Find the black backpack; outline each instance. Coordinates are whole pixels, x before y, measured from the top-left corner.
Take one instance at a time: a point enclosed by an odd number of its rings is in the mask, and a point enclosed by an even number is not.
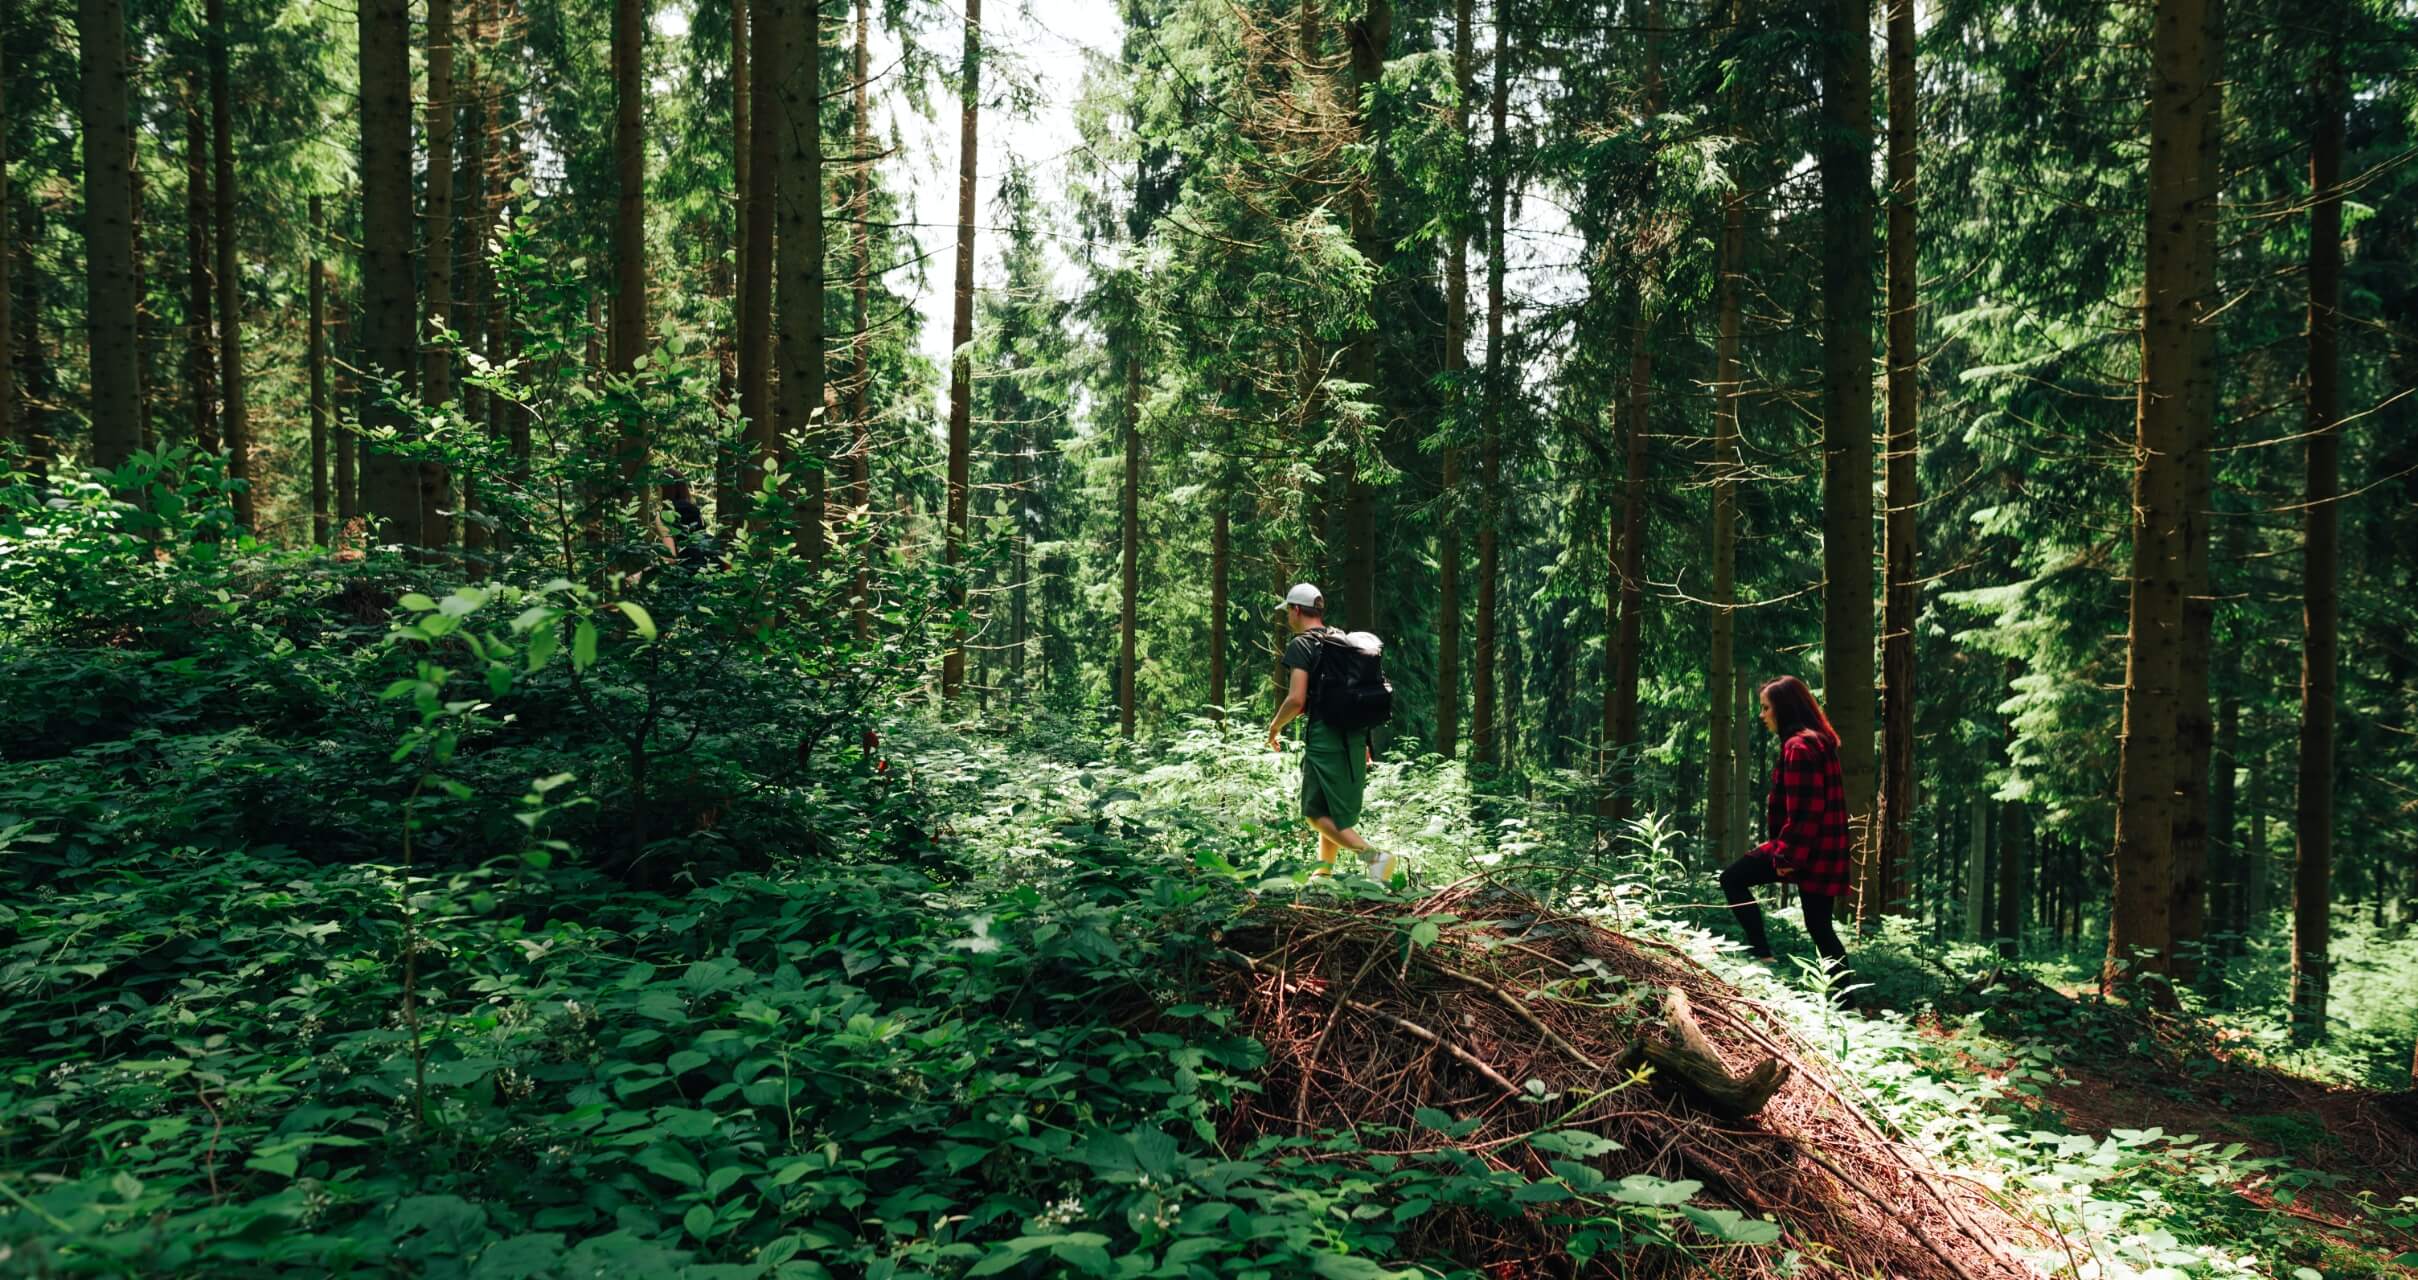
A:
[[[1372,728],[1390,721],[1394,691],[1382,672],[1381,649],[1370,636],[1371,647],[1364,649],[1340,630],[1326,629],[1317,634],[1317,659],[1312,667],[1307,710],[1313,718],[1334,728],[1348,732]]]

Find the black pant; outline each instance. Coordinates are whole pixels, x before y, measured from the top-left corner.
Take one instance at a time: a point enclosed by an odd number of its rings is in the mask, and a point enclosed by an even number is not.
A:
[[[1751,953],[1759,957],[1771,956],[1762,911],[1751,891],[1754,886],[1781,882],[1773,858],[1748,855],[1731,864],[1720,873],[1719,882],[1726,902],[1737,917]],[[1834,897],[1799,890],[1805,927],[1818,952],[1833,973],[1844,971],[1845,950],[1832,925]]]

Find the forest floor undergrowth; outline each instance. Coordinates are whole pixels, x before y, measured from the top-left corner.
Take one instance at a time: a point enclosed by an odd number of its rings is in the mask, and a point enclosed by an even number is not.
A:
[[[1604,846],[1563,807],[1484,797],[1438,760],[1383,762],[1373,778],[1371,838],[1411,858],[1409,887],[1307,878],[1308,839],[1289,817],[1288,761],[1209,727],[1128,749],[1032,730],[902,723],[855,772],[796,793],[792,844],[750,870],[637,887],[589,866],[575,840],[537,843],[553,855],[405,870],[384,857],[313,857],[258,833],[265,796],[306,809],[316,831],[352,812],[321,726],[234,728],[180,711],[181,721],[89,732],[0,768],[0,841],[33,888],[0,914],[0,1274],[773,1277],[1622,1275],[1694,1269],[1725,1275],[2371,1276],[2417,1261],[2406,1175],[2370,1184],[2346,1153],[2236,1105],[2233,1125],[2178,1123],[2207,1093],[2151,1103],[2120,1088],[2121,1008],[1841,1011],[1801,980],[1754,965],[1701,923],[1669,830],[1649,821]],[[1496,1045],[1552,1059],[1545,1024],[1598,1066],[1639,1039],[1670,988],[1688,989],[1731,1067],[1782,1044],[1797,1069],[1773,1105],[1789,1134],[1694,1115],[1648,1080],[1570,1091],[1568,1068],[1518,1067],[1476,1093],[1452,1054],[1339,1019],[1313,1029],[1265,1003],[1289,979],[1239,973],[1226,956],[1284,954],[1275,919],[1345,927],[1305,958],[1485,972],[1518,998],[1397,978],[1395,1015],[1459,1044],[1483,1008]],[[1296,1109],[1302,1063],[1353,1063],[1359,1094]],[[1551,944],[1499,926],[1507,902],[1571,923]],[[1858,958],[1886,998],[1902,940],[1883,936]],[[1816,1154],[1839,1165],[1841,1192],[1799,1178]],[[523,796],[539,831],[567,790]],[[1903,1150],[1873,1164],[1850,1145]]]

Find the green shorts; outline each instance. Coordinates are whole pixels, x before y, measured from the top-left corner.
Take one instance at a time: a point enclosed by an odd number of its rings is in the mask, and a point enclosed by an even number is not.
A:
[[[1328,817],[1340,828],[1355,828],[1362,813],[1365,786],[1368,737],[1366,730],[1344,732],[1313,720],[1305,724],[1300,808],[1304,817]]]

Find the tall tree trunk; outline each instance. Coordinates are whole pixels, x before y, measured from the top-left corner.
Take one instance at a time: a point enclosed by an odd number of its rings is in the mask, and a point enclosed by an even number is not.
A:
[[[810,564],[819,564],[825,550],[825,474],[821,464],[826,452],[827,401],[823,345],[825,288],[820,69],[822,30],[819,6],[785,8],[777,83],[783,149],[778,187],[778,282],[776,420],[786,448],[791,440],[811,461],[804,469],[804,492],[796,513],[801,533],[800,548]]]
[[[312,535],[315,545],[329,547],[331,534],[328,477],[328,429],[326,303],[326,269],[322,256],[326,233],[323,198],[316,193],[307,198],[311,240],[308,264],[308,350]]]
[[[2222,936],[2221,951],[2228,956],[2240,955],[2246,919],[2246,860],[2238,832],[2239,794],[2235,771],[2239,757],[2241,708],[2235,686],[2238,676],[2233,645],[2217,651],[2224,668],[2216,676],[2223,691],[2218,703],[2213,766],[2210,837],[2213,862],[2217,868],[2210,913]]]
[[[461,241],[467,278],[459,313],[464,349],[500,364],[501,352],[491,329],[497,291],[487,249],[493,235],[495,205],[499,197],[495,179],[495,86],[490,77],[489,27],[492,0],[472,0],[465,16],[470,53],[469,72],[457,77],[457,95],[465,109],[458,117],[467,128],[460,186],[467,204],[462,221]],[[473,578],[483,578],[489,571],[495,537],[480,486],[490,478],[472,467],[461,476],[461,541],[467,570]],[[483,428],[492,441],[497,412],[490,396],[471,386],[462,394],[464,425]]]
[[[2271,796],[2265,781],[2268,751],[2262,750],[2248,771],[2251,790],[2249,797],[2249,830],[2243,851],[2244,906],[2245,932],[2263,928],[2269,911],[2268,892],[2267,851]]]
[[[2022,892],[2021,871],[2026,816],[2020,800],[2003,801],[2000,819],[2000,849],[1997,865],[1996,919],[1994,932],[2002,958],[2013,959],[2020,954]],[[2004,725],[2002,740],[2005,757],[2012,766],[2017,731],[2011,718]],[[2011,687],[2022,666],[2017,659],[2009,659],[2006,664],[2007,683]]]
[[[331,349],[338,361],[333,380],[333,410],[338,424],[333,443],[333,494],[336,541],[342,542],[352,520],[360,514],[356,432],[342,426],[348,410],[358,423],[360,409],[353,370],[363,363],[354,340],[357,334],[348,302],[339,297],[333,304]]]
[[[1732,790],[1730,826],[1734,840],[1741,844],[1759,839],[1752,824],[1760,797],[1761,763],[1754,751],[1755,717],[1743,712],[1749,701],[1749,679],[1743,667],[1733,670],[1730,702],[1734,727],[1733,750],[1733,774],[1736,783]]]
[[[215,453],[220,446],[215,385],[217,367],[213,314],[216,287],[211,277],[210,186],[208,160],[208,126],[199,101],[205,95],[188,83],[181,96],[187,128],[184,150],[186,187],[187,333],[185,368],[193,447],[205,453]]]
[[[1625,440],[1625,476],[1618,564],[1619,625],[1616,646],[1614,717],[1609,741],[1614,765],[1611,817],[1623,821],[1634,815],[1638,782],[1635,760],[1638,737],[1638,683],[1640,678],[1647,522],[1647,490],[1652,432],[1654,357],[1652,300],[1646,295],[1660,263],[1650,257],[1637,265],[1641,279],[1632,324]],[[1649,120],[1660,112],[1662,94],[1660,55],[1661,6],[1657,0],[1644,0],[1641,5],[1645,64],[1643,95]],[[1650,208],[1656,183],[1655,165],[1648,159],[1641,197]]]
[[[427,80],[424,127],[428,155],[424,191],[424,319],[433,327],[454,328],[453,255],[455,111],[453,0],[428,0],[425,57]],[[430,406],[445,404],[453,398],[451,351],[444,342],[423,334],[421,394]]]
[[[2331,30],[2314,95],[2315,116],[2310,165],[2311,195],[2307,317],[2307,471],[2304,504],[2304,638],[2297,771],[2290,1020],[2294,1036],[2305,1042],[2324,1038],[2330,983],[2330,927],[2339,605],[2338,580],[2341,423],[2342,418],[2338,336],[2343,254],[2341,182],[2349,93],[2339,54],[2340,29]]]
[[[0,472],[12,463],[11,448],[15,444],[16,394],[14,381],[10,273],[12,226],[10,215],[7,148],[8,118],[5,106],[7,71],[4,47],[0,47]]]
[[[246,530],[256,529],[256,499],[251,483],[250,438],[242,346],[242,287],[235,207],[235,170],[233,161],[230,52],[223,0],[206,0],[206,17],[211,109],[216,243],[222,436],[227,450],[229,478],[239,483],[233,499],[237,523]]]
[[[453,205],[455,118],[455,94],[452,71],[455,42],[452,0],[428,0],[425,58],[429,83],[424,122],[428,150],[424,194],[424,289],[421,324],[453,330]],[[422,547],[447,548],[452,542],[450,470],[437,461],[423,461],[417,470]],[[421,366],[419,394],[425,405],[436,406],[453,401],[451,354],[445,342],[422,330],[412,335]]]
[[[56,444],[47,406],[56,382],[41,329],[50,279],[40,260],[32,252],[32,243],[41,235],[45,222],[39,206],[29,198],[23,210],[24,223],[15,246],[6,246],[23,254],[12,270],[23,296],[14,310],[12,324],[17,341],[14,382],[20,389],[17,435],[28,475],[43,477],[55,457]]]
[[[1022,705],[1028,693],[1027,670],[1030,633],[1029,627],[1031,530],[1034,522],[1030,491],[1032,460],[1039,455],[1034,440],[1033,414],[1029,411],[1020,415],[1021,419],[1010,435],[1012,512],[1011,607],[1010,621],[1012,657],[1010,668],[1015,691],[1011,705]],[[1214,653],[1212,672],[1218,669]],[[860,560],[859,573],[864,571]]]
[[[143,224],[146,199],[144,167],[138,162],[131,167],[131,241],[134,247],[132,289],[136,301],[137,401],[139,408],[139,446],[146,451],[155,449],[157,442],[154,432],[154,407],[151,389],[151,362],[152,342],[148,286],[145,263]]]
[[[1823,439],[1824,568],[1823,701],[1841,738],[1840,757],[1848,816],[1865,874],[1859,890],[1869,900],[1874,857],[1869,826],[1875,792],[1873,653],[1872,405],[1871,118],[1870,0],[1830,0],[1830,28],[1823,43],[1823,128],[1818,157],[1822,193],[1824,394]]]
[[[1744,787],[1734,742],[1733,720],[1740,701],[1731,690],[1735,676],[1735,634],[1736,484],[1739,456],[1741,294],[1745,246],[1745,192],[1735,184],[1724,193],[1716,279],[1716,337],[1713,374],[1715,402],[1711,466],[1713,481],[1711,597],[1707,683],[1711,713],[1709,720],[1706,813],[1706,854],[1717,865],[1727,860],[1746,833],[1732,830],[1732,789]],[[1732,0],[1731,28],[1742,27],[1742,0]],[[1742,118],[1735,93],[1729,99],[1734,128]]]
[[[2173,865],[2170,908],[2171,975],[2177,985],[2196,982],[2207,915],[2209,847],[2209,778],[2213,731],[2208,670],[2214,617],[2209,539],[2212,519],[2214,425],[2221,406],[2221,374],[2214,314],[2218,247],[2217,221],[2222,175],[2224,0],[2206,0],[2208,88],[2206,109],[2200,113],[2197,184],[2190,225],[2193,258],[2208,301],[2201,306],[2191,330],[2192,400],[2186,409],[2193,428],[2192,445],[2183,459],[2184,491],[2179,532],[2184,590],[2175,735],[2178,769],[2174,792],[2171,842]]]
[[[965,554],[970,427],[970,353],[973,313],[974,225],[977,173],[981,36],[980,0],[967,0],[961,68],[961,116],[957,234],[952,332],[945,530],[947,539],[946,560],[954,575],[960,570]],[[943,697],[954,697],[964,677],[963,628],[953,629],[943,668]],[[951,601],[961,616],[967,606],[963,579],[954,579]]]
[[[1600,723],[1598,731],[1596,769],[1598,785],[1594,811],[1598,818],[1610,819],[1618,812],[1614,797],[1619,787],[1615,762],[1618,753],[1621,689],[1620,685],[1623,546],[1625,520],[1616,514],[1602,524],[1605,563],[1602,660],[1600,676]],[[1573,521],[1571,556],[1577,559],[1582,531],[1591,534],[1595,520]],[[1622,326],[1630,329],[1634,341],[1636,325],[1631,321]],[[1625,404],[1618,415],[1627,419],[1630,410]],[[1600,485],[1607,492],[1611,487],[1608,475]],[[1593,508],[1601,503],[1583,502],[1575,504]],[[1627,305],[1638,305],[1632,290]]]
[[[122,0],[79,0],[77,30],[79,40],[92,428],[91,460],[96,467],[111,470],[123,464],[139,446],[140,420],[135,322],[132,168],[134,152],[126,64],[127,30]]]
[[[362,422],[366,431],[409,429],[405,417],[386,403],[388,390],[409,394],[416,376],[416,295],[412,242],[413,223],[408,0],[359,0],[362,179],[361,349],[363,370],[386,385],[363,387]],[[386,524],[386,536],[414,546],[430,545],[421,525],[420,468],[411,461],[371,446],[360,461],[361,505],[369,516]]]
[[[502,91],[499,85],[499,142],[503,150],[503,172],[505,189],[511,189],[512,179],[527,174],[530,168],[524,144],[526,119],[518,93]],[[532,414],[522,406],[505,401],[503,409],[502,434],[506,437],[512,484],[525,489],[529,483],[532,455]],[[508,302],[500,298],[493,326],[503,339],[503,358],[509,361],[521,358],[525,349],[524,334]],[[507,209],[516,216],[523,208],[516,200]],[[517,18],[517,6],[498,25]]]
[[[2211,80],[2205,0],[2158,0],[2153,16],[2151,129],[2141,381],[2138,405],[2128,657],[2117,789],[2113,897],[2102,987],[2112,987],[2127,964],[2144,977],[2171,975],[2174,787],[2181,764],[2175,741],[2185,596],[2183,535],[2186,459],[2200,433],[2190,419],[2200,374],[2194,332],[2209,301],[2207,270],[2190,224],[2203,195],[2200,152],[2213,134],[2201,126]],[[2171,998],[2161,984],[2154,997]]]
[[[1119,718],[1121,736],[1130,739],[1134,734],[1137,673],[1139,506],[1141,453],[1140,408],[1141,372],[1144,350],[1137,336],[1133,347],[1126,353],[1123,458],[1120,514],[1122,535],[1120,611]]]
[[[750,506],[779,458],[780,438],[773,412],[771,386],[774,223],[781,176],[777,69],[785,65],[782,47],[787,31],[780,16],[782,0],[753,0],[748,9],[752,60],[747,88],[749,122],[747,179],[741,188],[742,218],[739,295],[738,395],[745,445],[742,455],[740,488]]]
[[[1509,157],[1507,121],[1510,0],[1496,0],[1494,60],[1490,105],[1491,139],[1488,155],[1487,357],[1483,438],[1481,444],[1477,611],[1473,649],[1472,753],[1475,763],[1491,767],[1502,761],[1496,723],[1497,653],[1500,526],[1504,513],[1501,489],[1501,451],[1507,402],[1504,324],[1505,232]]]
[[[1438,538],[1438,649],[1436,669],[1435,739],[1439,753],[1449,760],[1459,752],[1461,697],[1461,601],[1462,450],[1457,443],[1447,443],[1441,454],[1441,515]],[[1446,312],[1443,362],[1457,434],[1472,397],[1467,382],[1469,313],[1468,224],[1457,206],[1452,212],[1450,242],[1446,265]],[[1454,111],[1456,138],[1466,173],[1477,149],[1472,145],[1470,100],[1474,90],[1474,0],[1454,0],[1453,71],[1456,88]],[[1463,193],[1455,192],[1456,206]]]
[[[614,129],[615,213],[612,229],[613,279],[607,325],[607,366],[614,375],[633,376],[647,345],[648,323],[645,224],[644,47],[648,5],[645,0],[614,0],[611,50],[615,101]],[[643,522],[651,518],[654,506],[643,482],[651,443],[635,404],[630,404],[619,430],[616,451],[621,496],[637,502]]]
[[[748,234],[749,195],[754,179],[754,140],[750,45],[751,5],[745,0],[735,0],[731,7],[732,136],[735,209],[731,295],[733,330],[728,341],[726,398],[735,405],[740,401],[748,326],[743,299],[749,277],[763,268],[750,260],[751,243]],[[761,478],[748,466],[747,419],[742,406],[738,440],[723,442],[718,453],[716,473],[716,525],[724,530],[736,527],[738,513],[744,510],[753,481]]]
[[[2027,815],[2020,802],[2008,801],[2001,804],[1999,816],[1999,848],[1995,866],[1996,890],[1993,896],[1995,915],[1992,931],[2001,958],[2012,959],[2019,957],[2022,930],[2023,878]]]
[[[1389,245],[1378,222],[1378,187],[1384,147],[1380,122],[1375,117],[1377,94],[1390,44],[1393,18],[1392,0],[1364,0],[1360,17],[1345,24],[1354,134],[1369,151],[1370,172],[1351,184],[1346,210],[1355,249],[1371,270],[1371,316],[1384,314],[1385,268]],[[1354,627],[1375,631],[1382,626],[1377,597],[1377,545],[1376,494],[1356,462],[1350,468],[1345,493],[1346,556],[1343,606]],[[1375,408],[1374,429],[1363,447],[1377,448],[1389,423],[1389,396],[1380,376],[1376,333],[1373,326],[1355,333],[1347,354],[1352,379],[1365,387],[1360,396]]]
[[[1918,270],[1916,246],[1917,130],[1914,0],[1889,0],[1886,19],[1888,75],[1886,285],[1885,581],[1882,655],[1884,768],[1877,827],[1879,901],[1865,901],[1865,912],[1905,913],[1911,900],[1909,824],[1913,817],[1916,629],[1919,612],[1919,440],[1917,424],[1920,366],[1917,336]],[[1967,890],[1978,903],[1978,885]],[[1974,823],[1986,821],[1977,807]]]
[[[1217,724],[1225,723],[1227,696],[1227,615],[1230,605],[1230,571],[1231,559],[1230,512],[1233,495],[1231,469],[1222,478],[1214,499],[1217,504],[1213,517],[1209,664],[1211,713]]]
[[[852,369],[849,416],[851,425],[850,464],[852,509],[870,515],[871,416],[868,408],[872,378],[871,361],[870,301],[872,272],[872,204],[873,164],[869,98],[870,0],[856,0],[852,98],[855,154],[854,255]],[[852,592],[854,632],[861,643],[872,636],[871,575],[872,542],[869,538],[858,554]],[[1017,599],[1019,650],[1018,673],[1022,674],[1026,574],[1019,570]],[[1019,522],[1020,556],[1026,528]]]
[[[1964,881],[1964,913],[1962,941],[1977,944],[1983,940],[1987,915],[1990,808],[1988,798],[1977,791],[1969,801],[1968,842]]]

